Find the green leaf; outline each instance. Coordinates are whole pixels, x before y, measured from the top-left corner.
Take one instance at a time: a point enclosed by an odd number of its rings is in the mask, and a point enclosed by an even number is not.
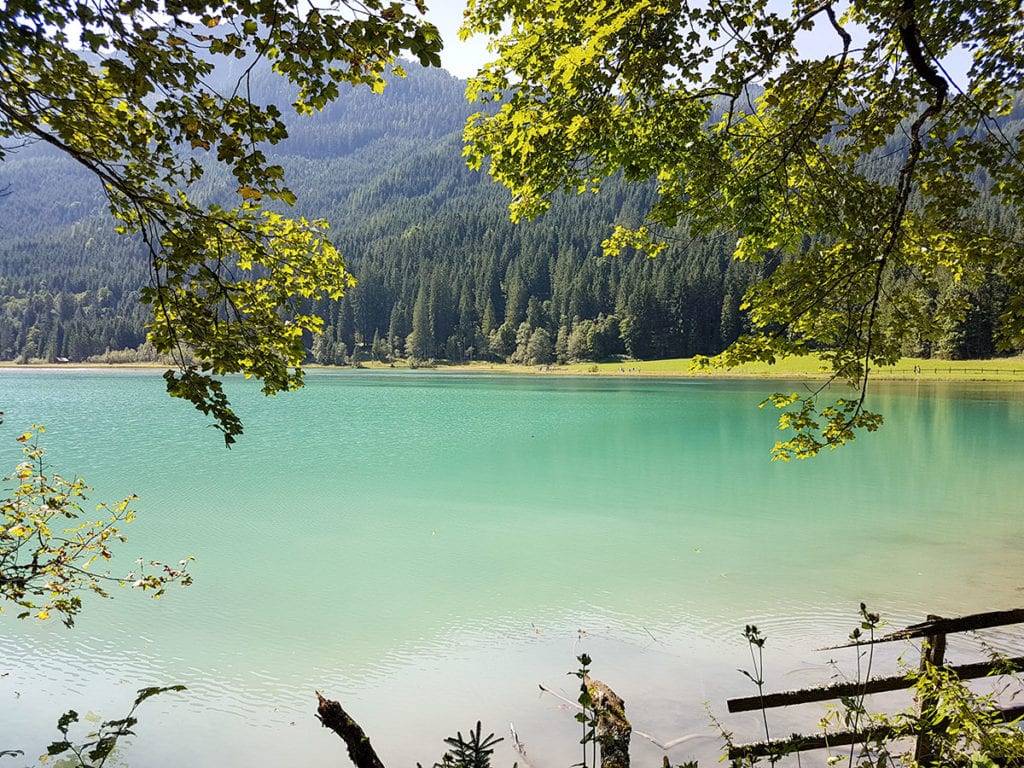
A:
[[[70,710],[60,716],[57,722],[57,727],[62,733],[66,735],[71,724],[78,722],[79,716],[77,712],[73,710]]]
[[[97,762],[101,762],[106,760],[116,746],[119,735],[130,735],[131,731],[126,731],[115,735],[108,735],[100,737],[93,748],[87,753],[90,760]]]
[[[51,756],[59,755],[71,748],[72,744],[67,741],[61,741],[59,742],[52,742],[47,748],[47,754]]]
[[[154,696],[167,692],[180,692],[188,690],[185,685],[176,685],[157,687],[150,687],[139,689],[138,693],[134,702],[134,706],[136,707],[146,700]]]

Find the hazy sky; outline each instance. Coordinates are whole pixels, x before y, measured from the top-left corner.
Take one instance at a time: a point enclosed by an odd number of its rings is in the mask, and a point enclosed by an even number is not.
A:
[[[429,5],[427,16],[438,28],[444,42],[444,50],[440,53],[444,68],[456,76],[465,78],[475,74],[478,66],[490,58],[487,52],[483,37],[474,38],[467,42],[460,41],[457,33],[462,21],[463,9],[465,5],[464,0],[433,0]]]
[[[441,54],[443,67],[456,76],[466,78],[474,74],[479,66],[493,57],[486,51],[484,38],[476,37],[467,42],[460,41],[457,32],[461,25],[465,0],[430,0],[427,16],[438,28],[444,42],[444,49]],[[838,45],[835,34],[822,19],[813,31],[802,33],[798,38],[798,49],[806,55],[814,57],[836,52]],[[955,79],[962,81],[970,63],[970,57],[966,52],[958,51],[943,62]],[[788,10],[788,3],[773,0],[772,5],[780,6],[777,10]],[[854,25],[848,26],[856,35],[859,29]]]

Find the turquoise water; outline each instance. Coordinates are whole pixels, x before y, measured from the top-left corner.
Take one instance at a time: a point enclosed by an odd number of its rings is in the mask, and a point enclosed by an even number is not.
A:
[[[314,720],[315,689],[339,700],[365,728],[389,767],[437,760],[444,737],[477,721],[504,736],[511,721],[536,760],[553,765],[577,762],[577,725],[557,697],[538,694],[538,682],[576,698],[568,673],[584,650],[594,657],[595,673],[624,696],[635,727],[666,741],[691,732],[712,736],[703,702],[721,715],[726,697],[751,694],[750,683],[735,670],[750,664],[741,628],[754,621],[768,634],[769,688],[792,688],[829,678],[829,656],[813,649],[845,639],[861,599],[899,625],[934,611],[950,615],[1024,604],[1020,450],[1024,430],[1024,392],[1020,387],[910,384],[875,387],[872,405],[888,417],[882,432],[812,462],[770,464],[776,416],[755,407],[779,382],[532,377],[353,371],[313,373],[303,392],[266,400],[251,383],[236,382],[230,390],[247,432],[230,452],[200,414],[166,396],[157,372],[0,370],[0,468],[11,469],[20,457],[14,438],[29,422],[45,423],[49,459],[63,472],[87,477],[97,502],[138,493],[140,514],[115,562],[126,572],[139,554],[169,561],[193,553],[196,584],[156,602],[126,591],[112,601],[90,601],[74,630],[0,617],[0,746],[39,755],[56,735],[54,721],[67,708],[119,717],[142,686],[182,682],[190,691],[148,701],[127,757],[134,766],[335,765],[345,761],[343,745]],[[670,751],[672,762],[718,754],[716,739],[705,737]],[[662,751],[635,737],[634,757],[655,765]],[[496,754],[496,765],[512,764],[508,750]]]

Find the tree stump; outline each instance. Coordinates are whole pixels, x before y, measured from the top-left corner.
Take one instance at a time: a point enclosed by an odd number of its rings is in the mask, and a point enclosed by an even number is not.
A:
[[[623,700],[603,682],[587,677],[583,678],[593,702],[597,714],[596,737],[600,748],[601,768],[630,768],[629,747],[631,735],[631,726],[625,715],[625,705]]]

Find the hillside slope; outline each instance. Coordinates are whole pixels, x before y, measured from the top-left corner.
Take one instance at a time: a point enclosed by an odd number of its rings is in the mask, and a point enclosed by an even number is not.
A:
[[[410,66],[408,79],[391,81],[383,95],[350,90],[318,116],[291,118],[289,140],[275,149],[304,215],[325,219],[360,283],[341,301],[322,302],[316,309],[328,322],[323,337],[308,340],[312,361],[337,364],[363,357],[467,360],[483,358],[533,363],[630,355],[639,359],[717,353],[744,329],[741,298],[748,285],[769,273],[775,264],[741,265],[729,259],[734,241],[728,236],[674,242],[657,260],[631,254],[612,259],[602,258],[600,244],[615,223],[637,224],[653,190],[612,181],[600,195],[558,200],[547,217],[515,226],[507,215],[508,195],[485,175],[469,171],[461,159],[461,129],[472,108],[463,99],[464,83],[445,72]],[[47,147],[32,145],[11,153],[0,166],[0,273],[0,359],[82,360],[109,350],[132,349],[144,342],[147,310],[138,304],[138,289],[149,280],[148,265],[137,242],[115,236],[98,181]],[[969,296],[974,308],[965,321],[940,340],[907,339],[908,354],[982,357],[993,354],[992,326],[1006,297],[994,283]],[[255,81],[254,97],[286,106],[290,99],[275,79],[265,74]],[[216,199],[234,188],[214,169],[191,194]]]

